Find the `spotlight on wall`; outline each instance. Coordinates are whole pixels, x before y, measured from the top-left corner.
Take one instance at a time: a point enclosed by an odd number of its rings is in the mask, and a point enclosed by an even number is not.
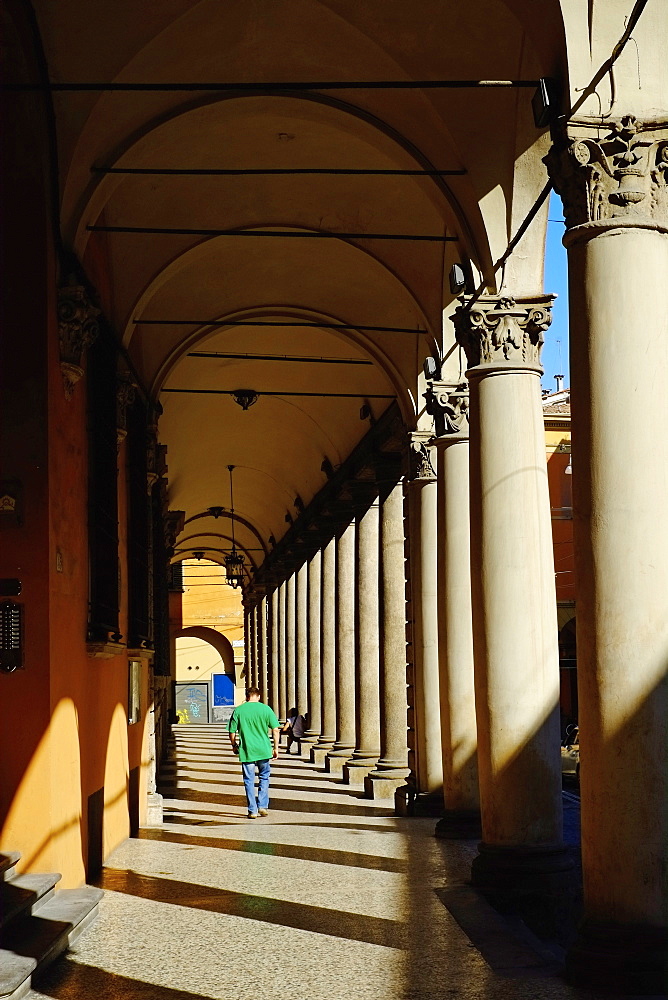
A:
[[[466,290],[467,282],[465,273],[461,264],[453,263],[449,273],[449,287],[452,295],[458,295]]]
[[[205,554],[204,550],[193,550],[193,556],[199,561],[201,561]]]
[[[555,79],[547,77],[541,77],[532,99],[532,111],[536,128],[545,128],[555,119],[558,113],[559,97],[559,89]]]

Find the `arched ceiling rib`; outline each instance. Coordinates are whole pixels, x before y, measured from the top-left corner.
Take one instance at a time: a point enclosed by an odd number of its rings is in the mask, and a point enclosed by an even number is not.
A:
[[[159,432],[169,451],[170,504],[191,516],[228,497],[228,464],[235,464],[234,485],[240,544],[252,548],[283,536],[298,499],[307,504],[326,480],[322,462],[343,463],[370,426],[359,407],[367,399],[372,420],[396,398],[406,421],[412,426],[421,360],[440,343],[445,274],[452,260],[470,255],[492,282],[491,262],[508,239],[541,177],[526,90],[370,90],[237,96],[178,92],[57,94],[54,99],[60,158],[63,230],[101,294],[105,311],[123,339],[141,377],[165,408]],[[297,82],[303,80],[515,79],[541,76],[541,66],[521,19],[541,34],[530,0],[474,0],[462,6],[430,0],[290,0],[273,4],[262,0],[98,0],[94,19],[85,0],[34,0],[52,80]],[[254,167],[465,168],[466,174],[440,181],[424,177],[314,176],[99,176],[90,167],[110,164],[145,167]],[[87,232],[92,225],[359,233],[359,239],[150,235]],[[239,319],[284,322],[305,319],[350,323],[352,329],[240,326]],[[459,244],[370,240],[368,233],[458,236]],[[259,402],[244,413],[226,393],[240,387],[260,392]],[[148,319],[194,319],[193,325],[150,326]],[[399,327],[426,333],[370,332],[363,326]],[[256,358],[193,358],[194,350]],[[556,21],[557,0],[546,0],[546,24]],[[211,517],[196,524],[204,537],[216,530]],[[268,360],[279,353],[293,357],[291,363]],[[542,62],[552,50],[543,38]],[[524,160],[521,184],[515,166]],[[373,363],[346,366],[346,359]]]

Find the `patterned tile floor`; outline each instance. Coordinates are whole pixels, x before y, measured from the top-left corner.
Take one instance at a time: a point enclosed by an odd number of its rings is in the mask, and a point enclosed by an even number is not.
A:
[[[395,818],[391,802],[372,802],[300,757],[283,755],[272,766],[270,815],[264,819],[248,820],[238,760],[232,756],[221,727],[175,727],[176,759],[162,769],[165,816],[162,828],[144,830],[117,849],[107,861],[100,884],[106,890],[100,918],[29,994],[30,1000],[284,1000],[587,1000],[607,1000],[569,987],[555,974],[552,956],[535,952],[521,930],[500,919],[465,885],[476,842],[442,842],[433,837],[434,819]]]

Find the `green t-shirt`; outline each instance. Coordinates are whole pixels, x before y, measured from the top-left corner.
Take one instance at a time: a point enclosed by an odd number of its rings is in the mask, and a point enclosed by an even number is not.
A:
[[[251,762],[265,760],[272,758],[273,746],[268,734],[269,729],[279,728],[279,722],[273,710],[264,703],[257,701],[250,701],[241,704],[235,708],[229,722],[229,733],[239,733],[240,740],[239,757],[240,762]]]

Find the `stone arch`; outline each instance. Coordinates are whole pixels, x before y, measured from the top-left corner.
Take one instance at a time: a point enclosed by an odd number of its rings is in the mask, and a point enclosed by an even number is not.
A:
[[[233,647],[229,640],[217,630],[207,626],[190,626],[179,630],[173,638],[191,637],[198,638],[210,644],[218,653],[222,659],[226,674],[236,683],[236,678]]]

